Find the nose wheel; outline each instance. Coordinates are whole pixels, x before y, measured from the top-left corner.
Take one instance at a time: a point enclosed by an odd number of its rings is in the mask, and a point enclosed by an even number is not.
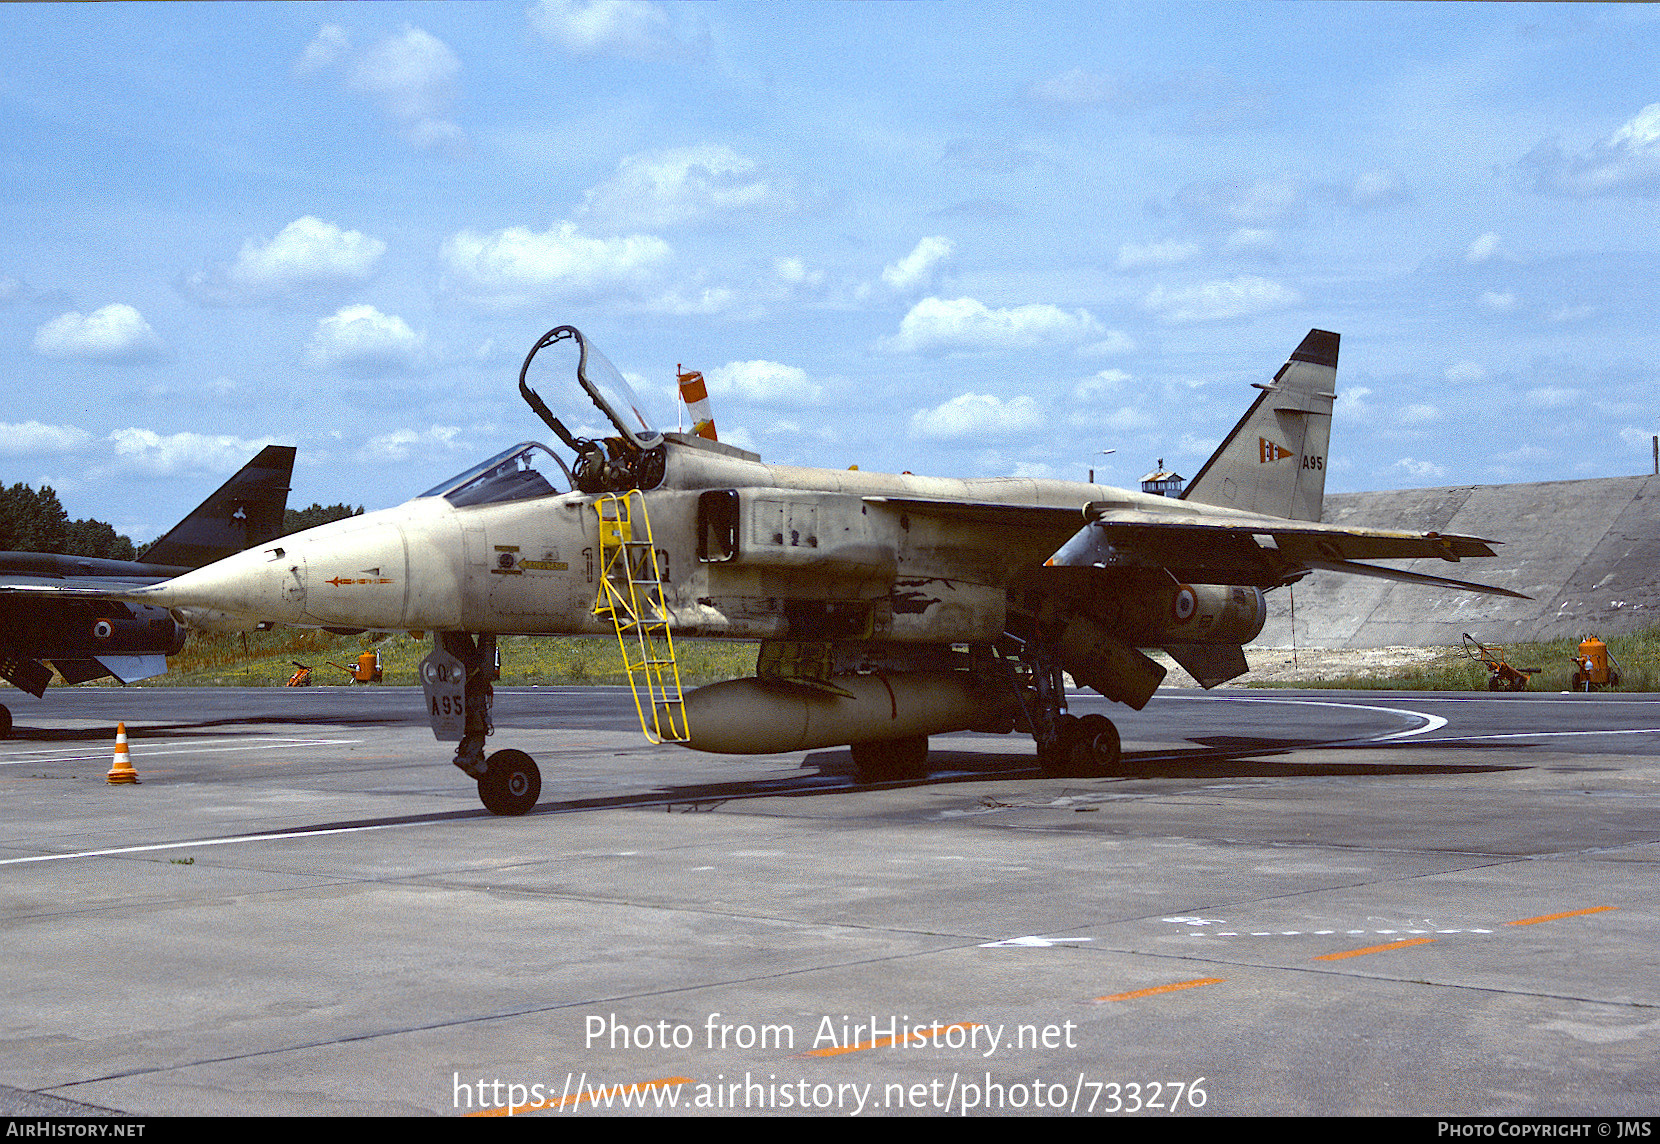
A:
[[[533,759],[522,751],[508,749],[496,752],[487,759],[487,771],[477,782],[480,797],[485,807],[494,814],[506,816],[525,815],[536,803],[542,790],[539,770]]]

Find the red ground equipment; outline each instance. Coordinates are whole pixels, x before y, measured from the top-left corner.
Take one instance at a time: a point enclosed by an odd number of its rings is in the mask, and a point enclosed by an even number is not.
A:
[[[1502,691],[1519,692],[1525,690],[1531,676],[1542,672],[1542,668],[1515,668],[1506,661],[1504,647],[1484,645],[1466,632],[1463,637],[1463,650],[1468,657],[1479,660],[1489,672],[1488,689],[1495,692]]]

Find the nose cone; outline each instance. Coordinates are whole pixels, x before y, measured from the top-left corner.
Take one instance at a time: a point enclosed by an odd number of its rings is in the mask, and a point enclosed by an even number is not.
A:
[[[283,542],[256,549],[249,549],[135,594],[147,603],[179,609],[205,609],[251,622],[304,623],[305,589],[304,561]]]
[[[331,523],[282,538],[180,576],[143,594],[146,601],[172,607],[209,609],[244,619],[312,626],[399,629],[405,625],[408,576],[406,541],[398,509]]]

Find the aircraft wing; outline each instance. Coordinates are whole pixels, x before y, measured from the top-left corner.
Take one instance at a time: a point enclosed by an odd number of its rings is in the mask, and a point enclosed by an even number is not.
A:
[[[1252,584],[1266,588],[1294,581],[1310,570],[1320,569],[1527,599],[1506,588],[1368,564],[1359,561],[1437,558],[1453,562],[1494,555],[1493,541],[1463,535],[1362,528],[1250,515],[1166,514],[1106,504],[1092,504],[1084,509],[1089,521],[1049,561],[1058,565],[1150,564],[1169,569],[1178,579],[1191,582]]]
[[[1494,556],[1493,541],[1462,535],[1361,528],[1217,510],[1153,512],[1122,502],[1094,502],[1082,508],[874,496],[863,499],[946,520],[1049,533],[1057,546],[1049,564],[1163,569],[1182,582],[1238,584],[1269,588],[1289,583],[1316,569],[1521,598],[1528,598],[1506,588],[1362,563],[1367,560],[1443,559],[1449,561]]]

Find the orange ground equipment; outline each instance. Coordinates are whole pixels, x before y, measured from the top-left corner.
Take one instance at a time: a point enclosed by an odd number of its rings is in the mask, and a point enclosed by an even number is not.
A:
[[[1488,646],[1477,641],[1466,632],[1463,636],[1463,649],[1466,656],[1480,661],[1489,672],[1488,689],[1494,692],[1504,691],[1517,692],[1524,691],[1531,677],[1542,672],[1542,668],[1518,668],[1511,665],[1505,660],[1505,649],[1500,646]]]
[[[1573,690],[1586,692],[1606,686],[1618,686],[1623,676],[1623,669],[1604,642],[1594,635],[1587,635],[1579,646],[1577,654],[1571,657],[1574,664],[1572,683]]]
[[[288,679],[286,686],[292,687],[312,686],[312,668],[308,665],[295,661],[291,661],[297,669]]]
[[[327,661],[330,666],[346,672],[355,683],[381,682],[383,678],[383,671],[378,650],[364,651],[359,657],[355,667],[349,667],[331,661]]]

